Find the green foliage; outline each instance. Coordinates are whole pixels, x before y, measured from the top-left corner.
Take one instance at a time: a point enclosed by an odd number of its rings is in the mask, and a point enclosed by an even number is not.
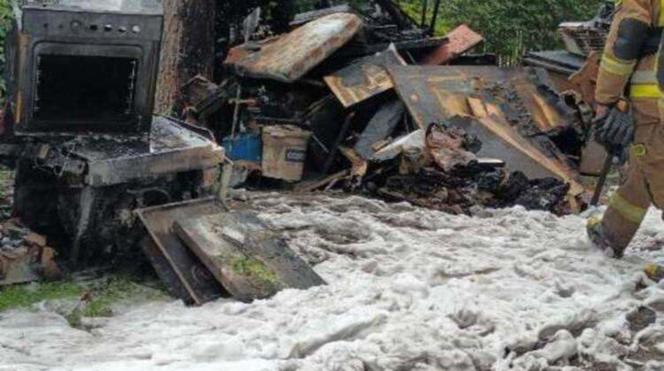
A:
[[[6,85],[4,79],[4,69],[5,63],[4,46],[5,38],[9,29],[12,16],[11,4],[9,0],[0,0],[0,101],[5,96],[6,92]]]
[[[6,35],[10,26],[12,15],[10,0],[0,0],[0,102],[6,94],[6,87],[4,79],[4,68],[5,64],[4,45]]]
[[[559,47],[560,41],[557,32],[558,25],[564,21],[583,21],[588,20],[594,16],[604,0],[541,0],[535,1],[513,0],[444,0],[441,6],[436,30],[436,34],[443,34],[452,28],[464,22],[485,36],[486,40],[486,51],[497,53],[505,64],[512,64],[522,55],[525,50],[538,50]],[[417,20],[421,19],[422,0],[402,0],[398,3]],[[430,8],[436,0],[429,0]]]
[[[47,300],[68,299],[73,299],[81,296],[82,290],[80,286],[71,282],[55,282],[53,283],[48,283],[25,285],[19,285],[7,287],[0,290],[0,312],[11,309],[28,307],[39,302]]]

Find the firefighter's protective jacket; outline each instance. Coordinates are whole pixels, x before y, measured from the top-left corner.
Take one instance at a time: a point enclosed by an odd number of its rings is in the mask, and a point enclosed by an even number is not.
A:
[[[620,97],[627,96],[632,99],[654,98],[658,99],[661,95],[657,79],[657,60],[656,56],[661,38],[661,29],[664,24],[664,15],[661,11],[664,0],[623,0],[617,2],[617,8],[602,58],[596,93],[596,102],[603,104],[610,105],[618,101]]]

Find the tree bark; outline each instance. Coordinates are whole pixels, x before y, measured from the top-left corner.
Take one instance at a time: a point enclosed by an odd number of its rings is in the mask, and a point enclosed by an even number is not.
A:
[[[198,74],[212,80],[215,52],[215,16],[216,0],[198,0],[194,1],[180,0],[164,0],[164,9],[165,17],[159,76],[155,106],[156,112],[162,114],[179,113],[182,108],[183,102],[180,92],[183,85],[190,79]]]

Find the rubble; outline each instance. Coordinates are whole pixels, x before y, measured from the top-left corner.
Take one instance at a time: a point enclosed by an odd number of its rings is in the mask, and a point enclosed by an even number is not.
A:
[[[531,180],[520,171],[510,172],[505,168],[505,162],[497,159],[479,157],[483,143],[457,126],[448,127],[432,124],[428,129],[411,138],[421,139],[424,135],[424,143],[410,140],[410,145],[401,147],[399,168],[388,172],[379,178],[373,178],[368,188],[380,196],[393,201],[407,201],[416,205],[444,211],[449,213],[470,215],[477,206],[496,208],[518,205],[534,210],[544,210],[559,214],[570,213],[569,206],[565,201],[570,188],[569,184],[551,177],[539,178]]]
[[[46,237],[32,231],[16,219],[10,219],[0,226],[0,287],[10,285],[30,282],[42,279],[53,280],[60,278],[63,274],[55,261],[56,254],[54,249],[48,246]]]
[[[200,85],[211,92],[194,99],[200,125],[206,125],[227,143],[240,135],[256,136],[280,126],[296,127],[311,134],[301,184],[293,187],[299,191],[335,187],[397,200],[411,200],[416,203],[456,213],[470,213],[474,206],[504,207],[517,204],[560,213],[577,212],[584,208],[587,190],[581,181],[579,169],[589,124],[582,96],[562,91],[556,72],[571,75],[581,68],[584,57],[543,52],[529,55],[543,67],[555,66],[548,71],[541,68],[503,68],[489,65],[465,66],[458,63],[479,64],[492,60],[467,54],[483,41],[483,36],[462,24],[443,38],[431,36],[428,25],[418,25],[390,1],[375,1],[373,11],[344,5],[296,15],[292,32],[261,40],[255,38],[231,49],[226,60],[227,78],[219,84],[205,83]],[[475,152],[450,145],[449,141],[432,153],[427,133],[433,122],[448,135],[458,129],[477,140]],[[349,25],[345,31],[336,35],[324,32],[341,23]],[[275,178],[263,158],[262,176]],[[215,120],[202,107],[213,106],[220,117]],[[312,32],[318,35],[305,44],[299,39]],[[419,163],[423,154],[431,158],[424,164]],[[559,56],[567,61],[563,63],[551,62]],[[474,155],[472,162],[464,150]]]

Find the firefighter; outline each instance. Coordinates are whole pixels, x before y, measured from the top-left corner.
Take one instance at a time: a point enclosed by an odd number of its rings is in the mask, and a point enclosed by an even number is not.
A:
[[[596,97],[597,105],[595,123],[609,149],[627,144],[629,152],[629,168],[626,181],[611,199],[607,210],[603,217],[590,217],[588,224],[588,231],[592,242],[613,257],[620,258],[638,230],[650,206],[664,207],[664,131],[658,103],[662,96],[657,77],[664,78],[664,73],[658,74],[658,49],[662,38],[664,0],[623,0],[617,2],[616,11],[602,59],[597,84]],[[630,120],[619,119],[622,114],[616,108],[624,98],[629,102],[633,126],[624,123]],[[664,60],[659,65],[664,70]]]

